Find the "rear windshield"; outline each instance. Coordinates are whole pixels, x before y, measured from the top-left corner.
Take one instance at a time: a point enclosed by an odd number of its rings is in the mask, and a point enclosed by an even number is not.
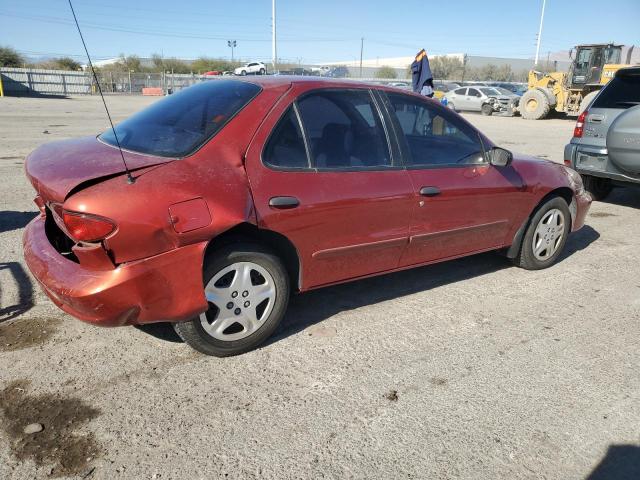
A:
[[[594,108],[605,108],[626,109],[640,104],[640,72],[631,74],[617,75],[603,90],[596,98],[592,106]]]
[[[121,147],[132,151],[166,157],[182,157],[194,152],[221,129],[227,122],[260,92],[260,87],[251,83],[234,80],[210,80],[188,88],[157,102],[119,124],[115,127]],[[118,146],[112,130],[107,130],[98,137],[107,144]]]

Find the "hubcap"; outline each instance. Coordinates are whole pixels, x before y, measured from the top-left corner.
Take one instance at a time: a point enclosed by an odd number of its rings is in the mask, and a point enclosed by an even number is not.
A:
[[[224,268],[214,275],[205,288],[205,295],[209,304],[209,310],[199,316],[202,326],[207,333],[218,340],[229,341],[239,340],[248,336],[255,332],[262,326],[269,316],[273,308],[276,296],[275,282],[266,269],[252,262],[238,262]]]
[[[557,209],[551,209],[543,215],[535,230],[532,243],[534,256],[539,260],[546,260],[555,254],[564,237],[565,219],[563,212]]]

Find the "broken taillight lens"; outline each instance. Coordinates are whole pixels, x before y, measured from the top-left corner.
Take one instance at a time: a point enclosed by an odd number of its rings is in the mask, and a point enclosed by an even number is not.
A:
[[[115,231],[116,227],[114,222],[106,218],[94,215],[63,210],[63,220],[68,234],[77,242],[94,242],[102,240]]]
[[[584,128],[584,124],[589,111],[585,110],[579,116],[576,123],[573,136],[576,138],[580,138],[583,136]]]

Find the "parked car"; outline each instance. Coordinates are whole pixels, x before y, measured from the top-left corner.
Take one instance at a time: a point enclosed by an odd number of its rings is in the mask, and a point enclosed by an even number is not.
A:
[[[250,62],[252,63],[247,63],[243,66],[234,69],[234,74],[237,75],[242,75],[242,76],[250,74],[256,74],[263,75],[267,73],[267,69],[266,65],[262,62]]]
[[[508,90],[508,91],[517,95],[522,96],[527,89],[527,85],[522,83],[500,82],[490,82],[489,86],[502,88]]]
[[[398,88],[404,90],[411,90],[411,85],[409,82],[397,81],[394,81],[386,83],[387,86]],[[383,83],[381,82],[381,84],[385,84]]]
[[[331,69],[331,67],[327,66],[319,66],[315,67],[310,67],[310,72],[315,75],[317,75],[324,76],[328,74]]]
[[[335,67],[332,67],[326,74],[327,77],[336,78],[344,78],[349,77],[349,71],[347,67],[345,66],[339,66]]]
[[[128,180],[114,132],[45,144],[29,155],[25,165],[41,214],[26,227],[23,240],[26,264],[52,301],[71,315],[95,325],[114,326],[170,321],[186,343],[206,354],[222,356],[239,354],[255,347],[272,334],[285,313],[290,292],[297,292],[491,250],[500,250],[517,265],[529,270],[548,267],[558,260],[570,232],[581,228],[591,200],[575,170],[546,160],[517,156],[499,147],[460,116],[431,99],[389,87],[314,78],[256,77],[200,83],[157,102],[115,127],[133,182]]]
[[[640,184],[640,67],[631,67],[618,70],[613,78],[598,94],[587,108],[579,115],[571,141],[566,146],[564,152],[565,164],[576,169],[582,176],[585,187],[591,194],[593,198],[599,200],[605,198],[615,185],[626,186]]]
[[[478,111],[485,115],[491,115],[495,113],[510,115],[515,115],[519,101],[519,96],[498,87],[487,87],[479,86],[477,87],[461,87],[447,93],[445,95],[448,107],[457,111]]]

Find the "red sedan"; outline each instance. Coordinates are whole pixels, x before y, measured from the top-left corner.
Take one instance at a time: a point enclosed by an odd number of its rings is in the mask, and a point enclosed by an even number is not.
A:
[[[79,319],[105,327],[164,321],[174,322],[178,333],[192,348],[215,356],[235,355],[253,348],[273,333],[284,314],[291,293],[492,250],[502,250],[516,265],[529,269],[547,268],[557,260],[571,231],[581,228],[592,198],[585,194],[579,175],[565,166],[540,159],[517,157],[499,147],[454,112],[429,99],[382,86],[342,81],[282,77],[206,81],[155,103],[115,127],[135,182],[128,182],[113,132],[43,145],[26,160],[26,172],[36,191],[41,214],[27,226],[24,236],[25,257],[30,270],[56,305]]]

